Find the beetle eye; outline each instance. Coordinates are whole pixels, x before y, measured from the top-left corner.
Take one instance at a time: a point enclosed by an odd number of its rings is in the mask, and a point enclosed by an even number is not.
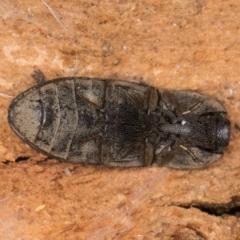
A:
[[[230,136],[230,123],[227,119],[223,118],[220,118],[220,120],[217,125],[218,142],[220,146],[220,147],[224,147],[228,145]]]

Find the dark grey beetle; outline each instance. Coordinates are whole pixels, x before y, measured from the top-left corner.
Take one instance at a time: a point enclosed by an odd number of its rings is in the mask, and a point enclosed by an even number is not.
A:
[[[228,145],[230,134],[230,124],[226,117],[226,110],[220,103],[208,97],[198,93],[189,91],[168,91],[130,82],[79,77],[68,77],[45,82],[33,87],[22,93],[13,100],[9,108],[8,120],[12,129],[23,141],[44,154],[62,160],[75,163],[94,164],[118,167],[134,167],[154,165],[182,169],[197,168],[205,166],[215,161],[222,156],[223,149]]]

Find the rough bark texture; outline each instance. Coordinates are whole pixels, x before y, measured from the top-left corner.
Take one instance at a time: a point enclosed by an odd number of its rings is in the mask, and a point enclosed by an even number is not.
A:
[[[240,27],[239,21],[240,5],[239,0],[221,1],[190,0],[174,1],[84,1],[70,0],[37,1],[23,0],[21,1],[4,1],[0,3],[0,27],[1,31],[0,46],[0,90],[1,94],[0,107],[1,120],[0,129],[0,239],[38,240],[51,239],[75,240],[84,239],[134,239],[235,240],[240,239],[240,117],[240,78],[240,47],[239,43]],[[195,90],[213,97],[221,101],[227,109],[232,125],[232,134],[230,144],[222,158],[211,166],[200,170],[182,171],[163,168],[144,168],[116,169],[68,164],[49,159],[33,150],[16,137],[9,127],[7,121],[7,109],[11,99],[4,95],[14,96],[35,84],[30,76],[35,68],[44,71],[48,79],[71,76],[80,76],[110,78],[140,82],[160,88]]]

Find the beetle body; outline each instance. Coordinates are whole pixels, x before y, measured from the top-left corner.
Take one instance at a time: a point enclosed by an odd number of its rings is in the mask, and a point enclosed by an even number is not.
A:
[[[226,117],[226,110],[220,103],[204,95],[189,91],[167,91],[135,83],[122,81],[97,79],[78,77],[51,80],[33,87],[22,93],[13,100],[9,108],[9,123],[14,132],[23,140],[31,146],[44,154],[58,159],[75,163],[92,164],[121,167],[133,167],[155,165],[181,169],[202,167],[211,163],[221,157],[224,147],[228,146],[230,131],[230,125]]]

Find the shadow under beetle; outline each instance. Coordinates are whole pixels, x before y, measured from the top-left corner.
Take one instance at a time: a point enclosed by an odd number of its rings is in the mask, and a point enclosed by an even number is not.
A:
[[[182,169],[197,168],[205,166],[215,161],[222,156],[223,149],[229,144],[230,130],[230,124],[226,117],[226,110],[220,103],[204,95],[189,91],[168,91],[130,82],[79,77],[67,77],[44,82],[25,91],[15,98],[10,105],[8,119],[10,126],[19,137],[33,148],[49,156],[62,160],[75,163],[94,164],[118,167],[134,167],[154,165]]]

